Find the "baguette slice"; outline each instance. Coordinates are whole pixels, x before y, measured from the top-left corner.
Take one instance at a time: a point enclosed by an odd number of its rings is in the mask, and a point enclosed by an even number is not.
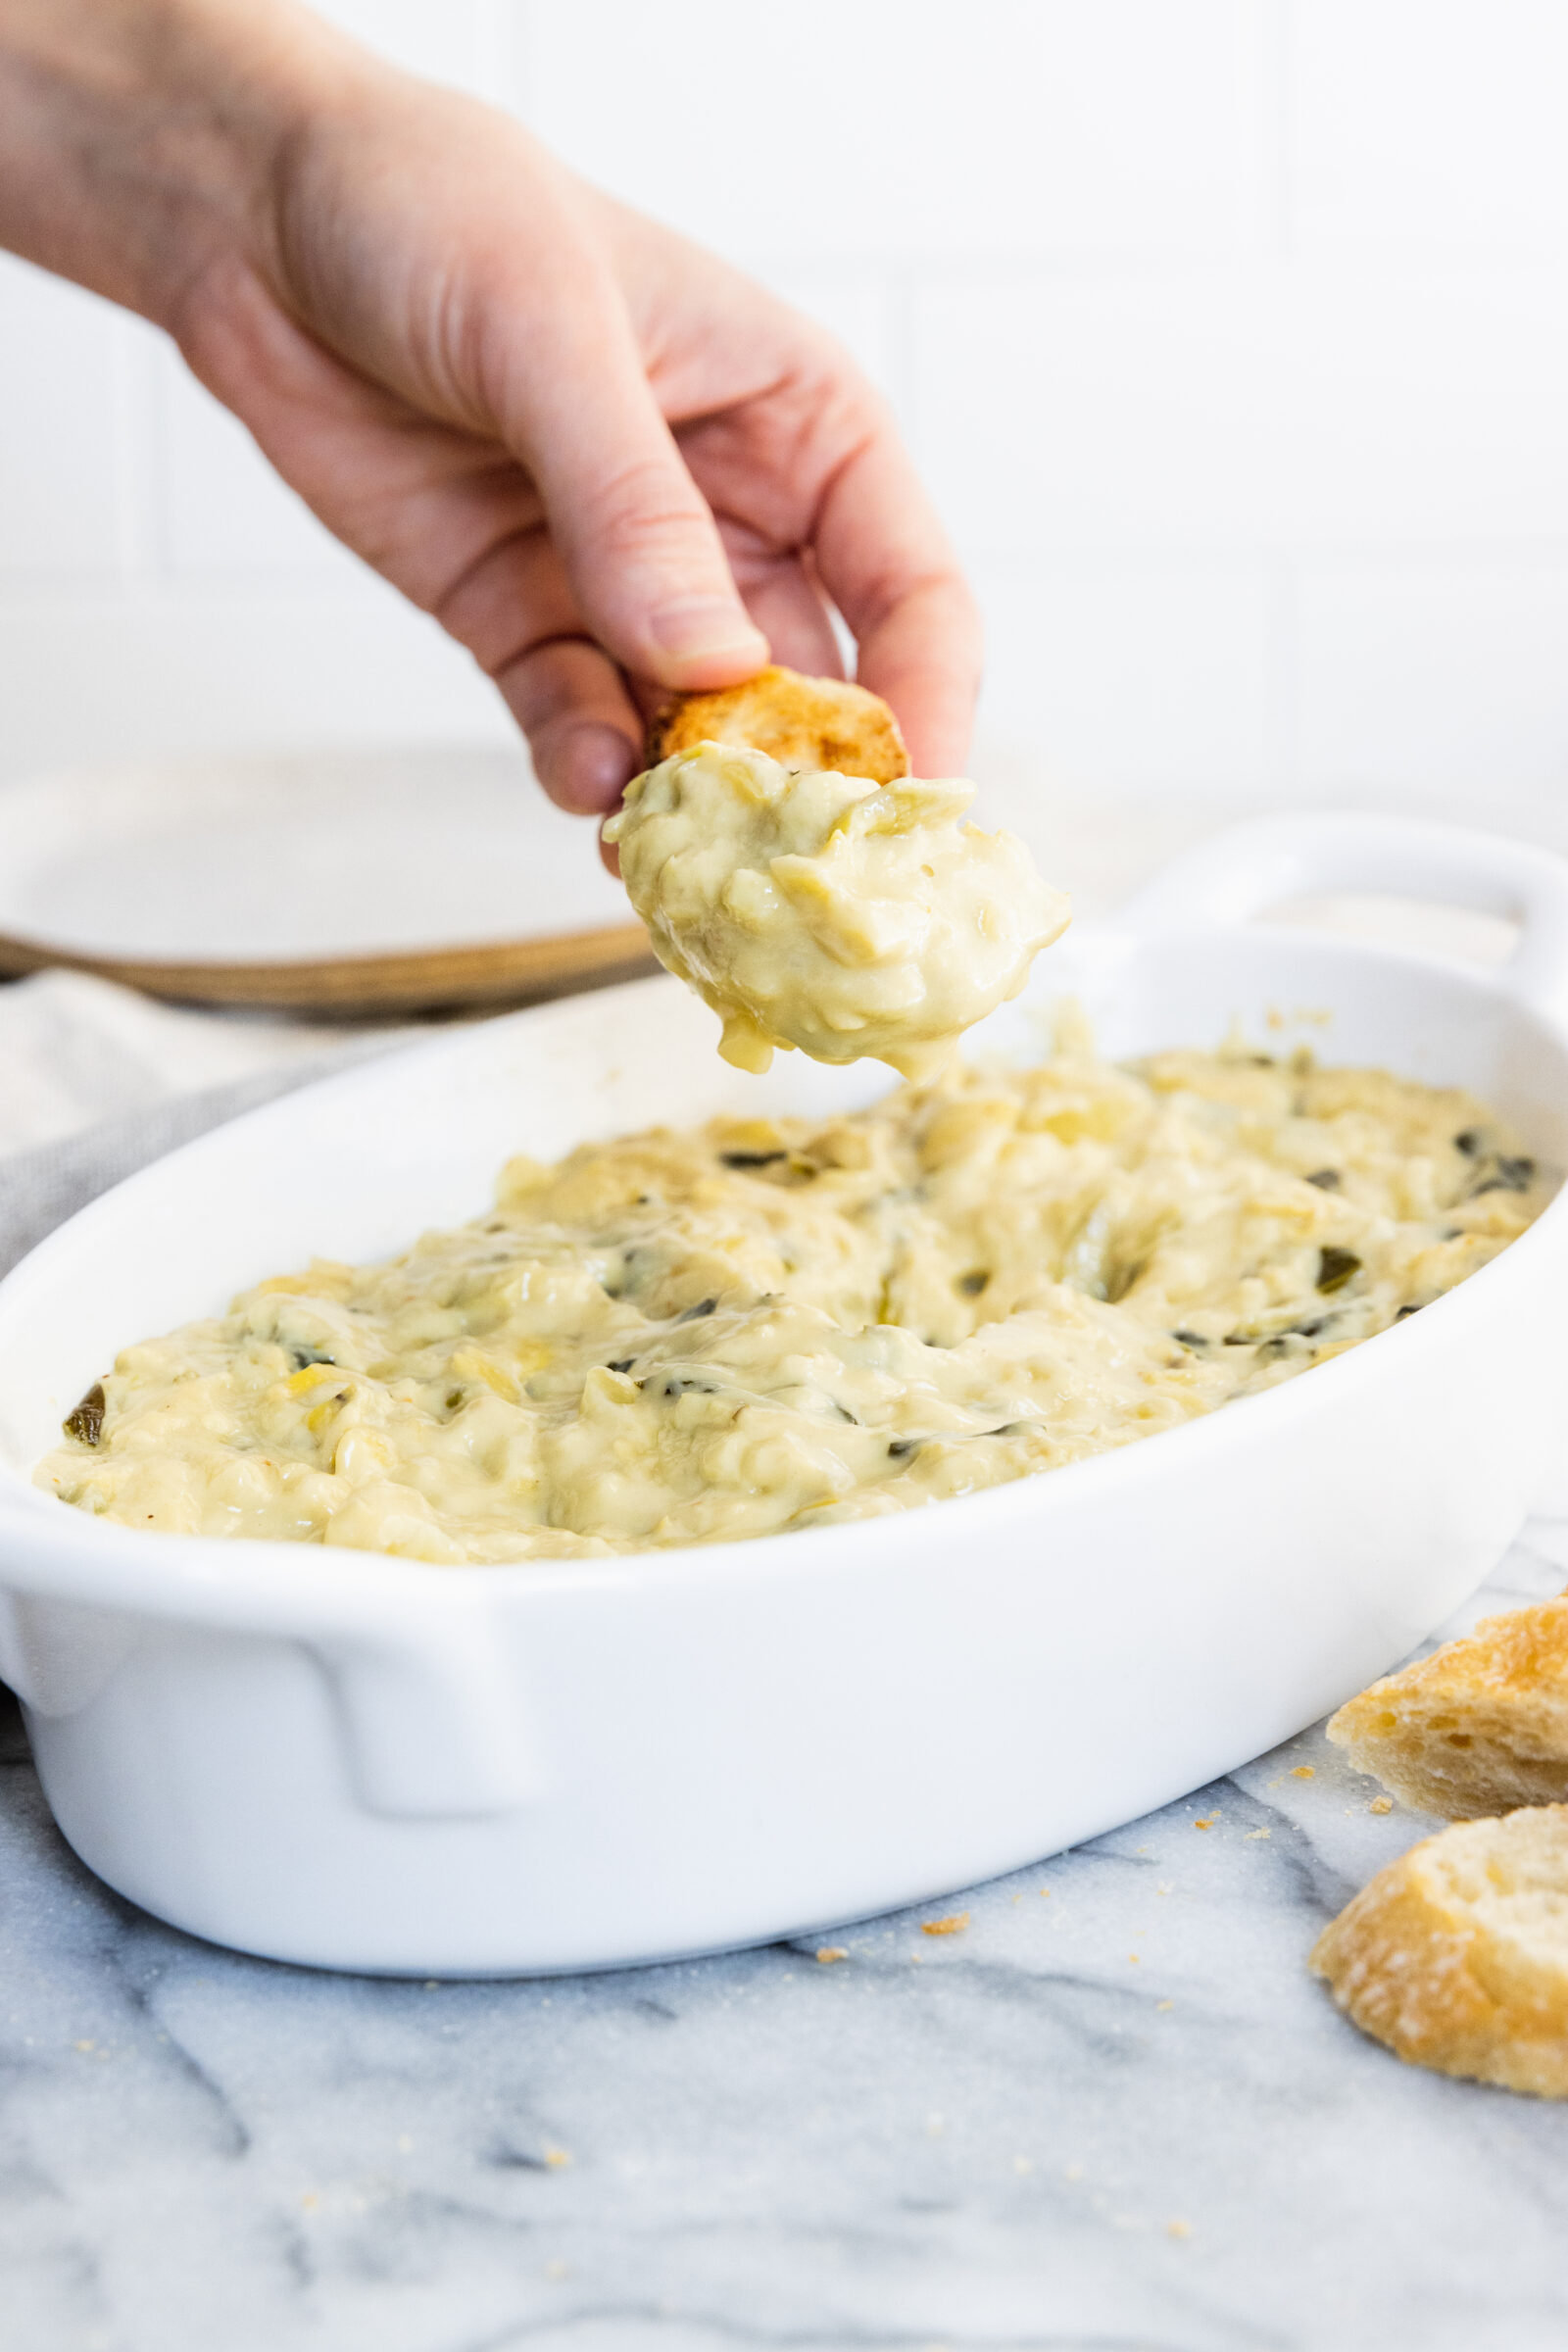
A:
[[[892,709],[868,690],[845,681],[808,677],[775,664],[732,688],[675,697],[661,708],[650,724],[645,754],[649,766],[707,741],[762,751],[787,768],[828,770],[884,784],[908,775],[910,761]]]
[[[1545,2097],[1568,2098],[1568,1805],[1518,1810],[1504,1818],[1453,1824],[1383,1869],[1323,1933],[1310,1956],[1313,1972],[1328,1982],[1336,2002],[1358,2028],[1411,2064]]]
[[[1375,1684],[1341,1708],[1328,1722],[1328,1738],[1348,1752],[1351,1762],[1408,1804],[1451,1820],[1476,1819],[1529,1806],[1568,1801],[1568,1598],[1567,1594],[1550,1601],[1483,1620],[1470,1636]]]

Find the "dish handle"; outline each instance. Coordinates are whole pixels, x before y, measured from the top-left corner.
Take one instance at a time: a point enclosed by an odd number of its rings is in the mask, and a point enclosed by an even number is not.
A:
[[[1410,819],[1348,814],[1306,815],[1262,819],[1228,829],[1176,859],[1123,907],[1119,921],[1142,935],[1243,928],[1274,906],[1294,896],[1373,892],[1450,905],[1510,919],[1520,926],[1518,945],[1497,975],[1513,995],[1542,1012],[1568,1018],[1568,861],[1550,851],[1485,831]]]
[[[515,1811],[539,1796],[543,1780],[522,1717],[514,1673],[491,1612],[470,1608],[448,1614],[430,1611],[416,1634],[376,1636],[360,1627],[317,1634],[306,1641],[327,1676],[340,1722],[350,1772],[360,1802],[369,1812],[398,1818],[481,1817]]]
[[[288,1561],[264,1578],[196,1573],[171,1581],[137,1576],[136,1544],[167,1541],[97,1528],[86,1544],[74,1529],[64,1540],[49,1518],[60,1506],[41,1500],[37,1511],[0,1495],[0,1673],[30,1710],[45,1717],[72,1715],[93,1702],[149,1632],[161,1624],[280,1641],[313,1656],[326,1681],[352,1786],[365,1810],[396,1818],[484,1816],[514,1811],[536,1799],[546,1781],[527,1720],[529,1712],[503,1611],[473,1594],[423,1587],[404,1565],[401,1592],[385,1573],[391,1562],[341,1563],[325,1578],[315,1559],[302,1574]]]

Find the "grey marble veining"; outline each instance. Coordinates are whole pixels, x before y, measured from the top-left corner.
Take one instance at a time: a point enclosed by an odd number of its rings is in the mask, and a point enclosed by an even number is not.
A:
[[[164,1928],[106,1891],[74,1861],[49,1825],[16,1724],[0,1783],[0,2346],[26,2352],[718,2352],[727,2347],[896,2347],[912,2352],[1558,2352],[1568,2338],[1568,2110],[1408,2071],[1344,2025],[1303,1965],[1317,1928],[1376,1867],[1432,1826],[1410,1813],[1371,1814],[1372,1790],[1313,1733],[1154,1817],[943,1905],[844,1930],[845,1961],[821,1964],[813,1944],[584,1979],[438,1985],[338,1978],[238,1959]],[[1537,1522],[1464,1618],[1559,1589],[1568,1566],[1568,1522]],[[967,1908],[966,1930],[928,1937],[921,1921]]]

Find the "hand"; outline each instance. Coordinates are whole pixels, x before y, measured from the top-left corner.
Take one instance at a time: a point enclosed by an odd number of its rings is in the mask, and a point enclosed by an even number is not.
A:
[[[830,335],[718,261],[580,183],[508,117],[387,69],[298,9],[249,0],[0,0],[0,100],[8,27],[62,117],[92,163],[93,200],[66,210],[13,184],[0,131],[0,239],[144,310],[168,328],[197,375],[244,421],[270,462],[331,530],[470,650],[517,715],[548,792],[574,810],[608,810],[640,763],[641,712],[662,690],[735,683],[771,657],[812,673],[840,672],[827,599],[858,641],[858,676],[896,708],[918,774],[963,767],[979,662],[973,604],[882,401]],[[119,75],[83,69],[110,40],[122,44]]]

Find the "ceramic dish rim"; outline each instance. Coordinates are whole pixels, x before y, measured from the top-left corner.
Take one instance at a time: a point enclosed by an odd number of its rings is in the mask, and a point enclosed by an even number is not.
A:
[[[760,1571],[815,1564],[850,1540],[868,1562],[935,1508],[957,1535],[956,1509],[980,1521],[1070,1505],[1108,1481],[1141,1482],[1206,1446],[1233,1446],[1247,1434],[1309,1413],[1331,1376],[1340,1389],[1384,1374],[1387,1343],[1430,1344],[1427,1316],[1440,1309],[1446,1331],[1456,1314],[1484,1311],[1499,1279],[1516,1278],[1556,1237],[1568,1211],[1568,1180],[1557,1171],[1556,1189],[1537,1219],[1494,1258],[1399,1326],[1395,1324],[1293,1378],[1101,1453],[878,1517],[697,1544],[658,1545],[602,1556],[444,1565],[331,1544],[146,1532],[74,1510],[32,1485],[29,1476],[0,1456],[0,1526],[23,1527],[53,1555],[94,1553],[107,1571],[119,1560],[135,1572],[123,1589],[95,1592],[93,1599],[134,1611],[154,1598],[211,1602],[302,1599],[320,1606],[371,1596],[455,1606],[481,1597],[500,1603],[564,1591],[586,1593],[665,1578],[675,1583],[730,1574],[742,1555]],[[483,1033],[471,1030],[438,1036],[316,1080],[204,1133],[109,1189],[50,1233],[0,1281],[0,1298],[23,1272],[44,1272],[88,1222],[108,1213],[129,1192],[156,1186],[166,1169],[309,1097],[377,1084],[410,1060],[452,1054]],[[1313,933],[1310,946],[1346,963],[1458,979],[1497,1008],[1538,1029],[1558,1054],[1568,1058],[1568,1030],[1548,1012],[1506,985],[1506,977],[1432,952],[1393,950]],[[1154,942],[1145,931],[1108,924],[1087,926],[1079,936],[1095,953]],[[0,1580],[16,1589],[52,1590],[7,1563]],[[1217,933],[1206,927],[1191,936],[1212,944]]]

